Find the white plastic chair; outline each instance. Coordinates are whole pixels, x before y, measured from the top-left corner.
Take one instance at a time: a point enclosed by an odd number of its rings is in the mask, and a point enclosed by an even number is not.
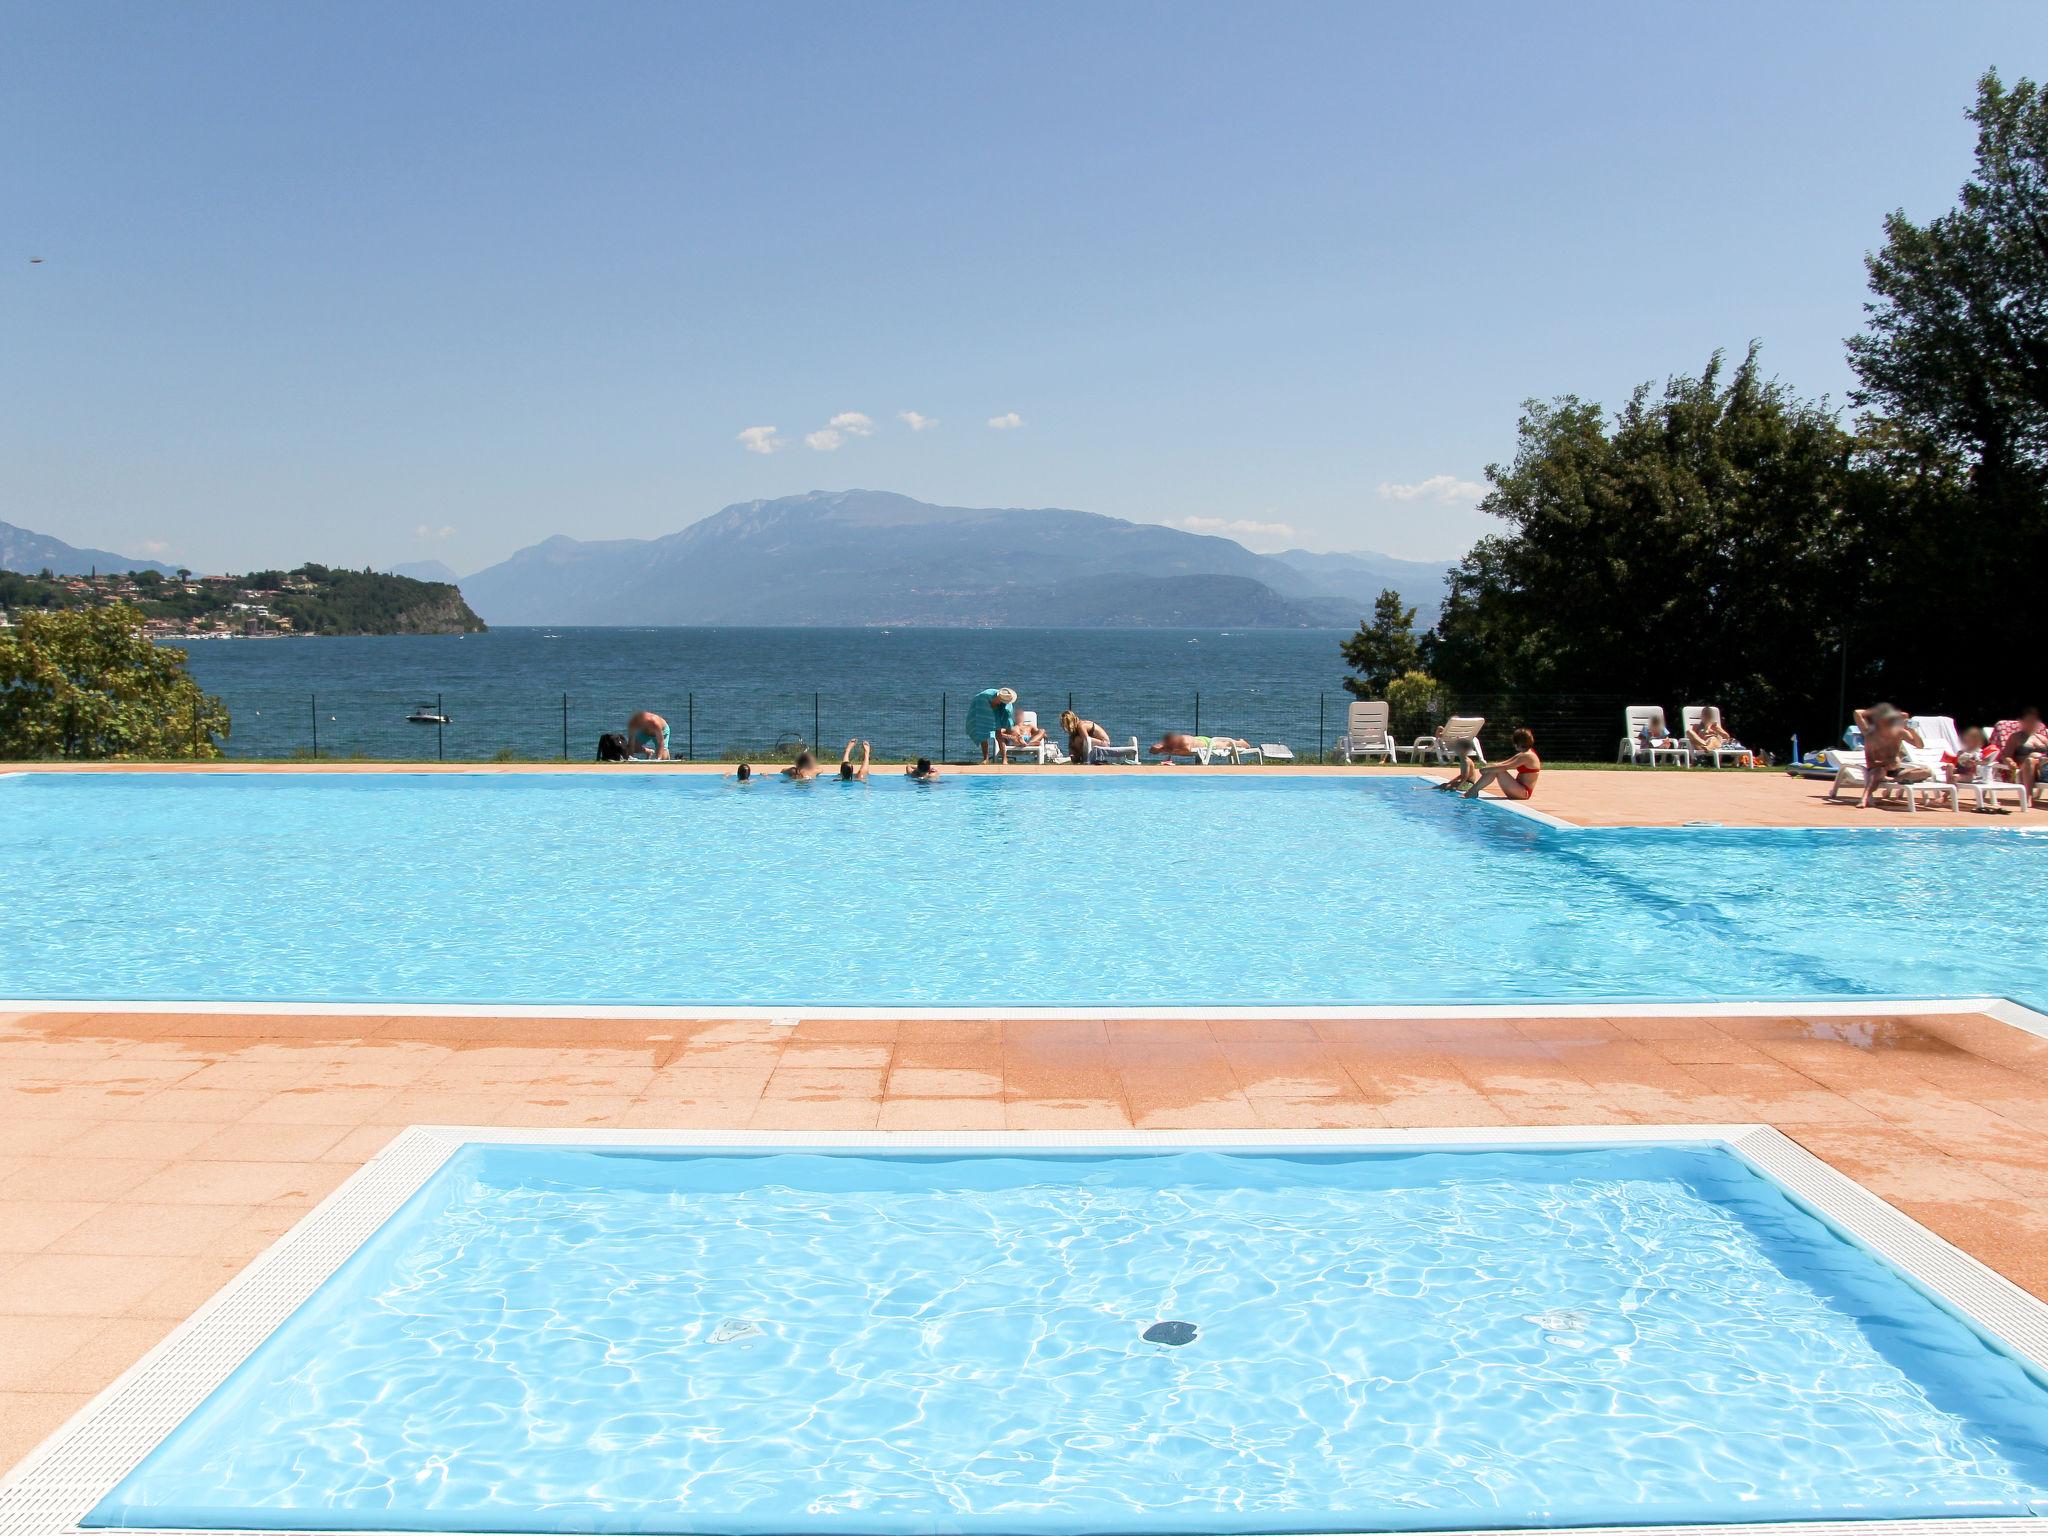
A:
[[[1907,746],[1901,749],[1902,760],[1908,765],[1927,768],[1931,776],[1911,784],[1889,780],[1875,790],[1873,798],[1903,796],[1908,810],[1917,813],[1922,797],[1939,803],[1945,799],[1953,810],[1960,811],[1960,797],[1963,786],[1946,778],[1940,752],[1935,748]],[[1844,788],[1862,791],[1867,781],[1864,755],[1860,749],[1839,748],[1831,750],[1837,774],[1826,798],[1836,800]]]
[[[1391,763],[1398,763],[1401,749],[1389,734],[1390,705],[1383,701],[1354,701],[1348,706],[1346,732],[1337,739],[1336,750],[1341,761],[1348,764],[1358,760],[1380,757]]]
[[[1416,738],[1412,750],[1415,761],[1420,762],[1425,752],[1432,752],[1437,763],[1449,763],[1455,758],[1470,756],[1485,757],[1479,734],[1487,720],[1482,716],[1452,716],[1435,734]]]
[[[1624,713],[1624,733],[1616,761],[1639,763],[1646,758],[1653,768],[1662,756],[1685,766],[1691,765],[1691,748],[1670,733],[1662,706],[1650,705],[1626,706]],[[1677,745],[1655,744],[1676,739]]]

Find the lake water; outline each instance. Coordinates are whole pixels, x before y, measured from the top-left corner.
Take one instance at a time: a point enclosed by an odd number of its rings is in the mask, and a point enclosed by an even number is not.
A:
[[[867,737],[884,756],[971,754],[962,726],[967,699],[986,686],[1011,685],[1050,729],[1068,703],[1106,726],[1118,742],[1137,734],[1147,746],[1168,728],[1205,731],[1287,743],[1305,754],[1341,734],[1345,705],[1339,631],[728,629],[505,628],[483,634],[188,643],[191,670],[232,712],[231,756],[286,757],[318,747],[322,756],[484,759],[505,751],[524,757],[565,756],[589,759],[600,731],[619,730],[634,709],[651,708],[670,720],[676,752],[711,757],[761,753],[782,738],[824,743],[834,757],[848,736]],[[452,721],[445,729],[406,722],[414,706],[438,701]]]

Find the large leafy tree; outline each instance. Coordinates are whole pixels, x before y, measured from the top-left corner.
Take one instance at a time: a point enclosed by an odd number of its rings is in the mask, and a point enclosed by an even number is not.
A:
[[[1868,635],[1863,644],[1892,692],[1936,699],[1951,713],[2009,711],[2038,675],[2038,615],[2024,593],[2048,560],[2048,94],[2026,79],[2007,89],[1994,72],[1985,74],[1971,116],[1978,130],[1974,169],[1953,209],[1921,225],[1896,211],[1885,222],[1885,246],[1868,258],[1867,330],[1847,343],[1861,385],[1851,399],[1869,413],[1863,426],[1870,459],[1897,484],[1883,568],[1896,579],[1884,594],[1898,616],[1932,613],[1964,618],[1978,643],[1966,649],[1912,643],[1910,623],[1893,623],[1891,637]]]
[[[15,629],[0,633],[0,759],[85,758],[217,757],[230,719],[219,698],[206,694],[187,673],[184,651],[157,646],[148,638],[140,612],[123,604],[99,608],[19,614]]]
[[[1717,352],[1700,374],[1640,387],[1611,421],[1598,405],[1570,396],[1526,405],[1514,460],[1487,468],[1493,488],[1480,505],[1507,526],[1479,543],[1452,573],[1443,612],[1425,647],[1431,671],[1458,690],[1625,693],[1644,701],[1720,703],[1737,729],[1760,741],[1833,716],[1838,638],[1830,621],[1857,593],[1861,514],[1870,476],[1853,462],[1852,441],[1825,402],[1806,401],[1761,373],[1754,346],[1732,370]]]
[[[1416,609],[1404,605],[1397,590],[1383,588],[1376,599],[1372,618],[1361,623],[1357,631],[1341,645],[1342,655],[1354,674],[1344,678],[1344,687],[1357,699],[1384,699],[1391,682],[1420,666],[1421,652],[1415,628]]]

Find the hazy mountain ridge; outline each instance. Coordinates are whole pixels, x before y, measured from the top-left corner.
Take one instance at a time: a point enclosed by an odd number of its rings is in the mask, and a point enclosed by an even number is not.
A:
[[[106,575],[149,569],[165,575],[175,574],[176,567],[151,560],[89,547],[76,547],[54,537],[0,521],[0,569],[33,576],[46,569],[57,575],[87,575],[96,570]]]
[[[895,625],[1172,625],[1224,623],[1247,627],[1352,626],[1367,611],[1380,585],[1392,585],[1433,618],[1442,586],[1443,566],[1374,555],[1274,557],[1256,554],[1230,539],[1068,509],[944,508],[887,492],[845,491],[740,503],[659,539],[581,541],[555,535],[463,580],[462,588],[472,606],[492,624]]]

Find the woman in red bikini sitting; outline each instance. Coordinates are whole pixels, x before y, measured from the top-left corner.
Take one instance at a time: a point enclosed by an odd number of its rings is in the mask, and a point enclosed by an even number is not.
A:
[[[1458,776],[1437,786],[1441,790],[1462,792],[1466,798],[1476,798],[1482,789],[1491,784],[1507,799],[1519,801],[1532,799],[1536,777],[1542,770],[1541,760],[1535,751],[1533,733],[1524,727],[1512,731],[1511,740],[1516,750],[1513,756],[1496,764],[1484,765],[1475,757],[1462,758]]]

